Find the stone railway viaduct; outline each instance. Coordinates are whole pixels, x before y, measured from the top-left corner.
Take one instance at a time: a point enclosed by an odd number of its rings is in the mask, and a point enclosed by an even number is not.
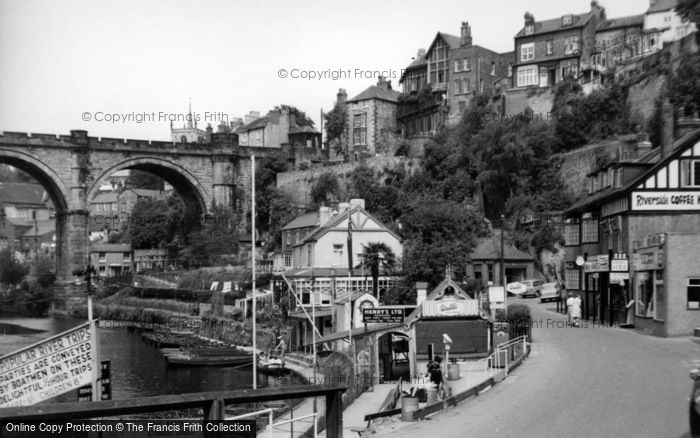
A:
[[[213,134],[209,144],[178,143],[124,139],[89,137],[86,130],[74,130],[68,135],[54,135],[5,132],[0,135],[0,163],[9,164],[28,173],[39,181],[48,193],[54,205],[56,214],[56,270],[58,282],[54,297],[54,310],[59,313],[84,304],[85,290],[74,285],[75,278],[72,273],[75,269],[84,267],[88,260],[88,224],[91,219],[88,206],[100,187],[114,172],[124,169],[137,169],[156,174],[172,185],[185,202],[185,220],[200,220],[210,214],[214,205],[230,206],[236,213],[243,229],[249,224],[251,173],[251,156],[262,157],[279,153],[280,149],[268,149],[252,147],[239,147],[236,134]]]

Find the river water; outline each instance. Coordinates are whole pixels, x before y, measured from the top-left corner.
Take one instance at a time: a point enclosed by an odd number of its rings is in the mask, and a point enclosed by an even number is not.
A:
[[[158,349],[142,341],[140,335],[123,328],[99,328],[101,360],[111,360],[112,390],[112,399],[123,399],[138,397],[196,392],[231,390],[252,388],[252,368],[236,369],[228,367],[187,367],[169,368]],[[20,318],[0,316],[0,356],[4,355],[79,325],[84,321],[76,319],[56,318]],[[276,377],[258,374],[258,388],[279,386]],[[77,394],[69,393],[54,399],[53,402],[76,401]]]

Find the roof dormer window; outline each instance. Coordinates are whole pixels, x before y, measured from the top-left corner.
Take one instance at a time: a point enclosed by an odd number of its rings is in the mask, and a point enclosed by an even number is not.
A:
[[[534,24],[529,24],[525,26],[525,34],[528,35],[533,34],[534,32]]]
[[[573,22],[573,18],[572,14],[568,14],[563,16],[562,17],[562,26],[570,26]]]

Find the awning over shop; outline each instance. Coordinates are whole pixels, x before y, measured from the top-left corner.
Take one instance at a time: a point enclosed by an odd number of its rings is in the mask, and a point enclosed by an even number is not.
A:
[[[395,329],[402,329],[404,324],[396,323],[394,324],[373,324],[366,327],[357,328],[352,330],[352,335],[353,339],[357,338],[361,338],[381,331]],[[321,337],[315,342],[320,343],[348,339],[350,332],[348,329]]]

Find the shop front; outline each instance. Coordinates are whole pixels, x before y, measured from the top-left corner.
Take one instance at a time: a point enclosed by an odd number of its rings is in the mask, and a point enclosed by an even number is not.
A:
[[[612,253],[608,254],[589,256],[583,265],[584,275],[584,284],[582,300],[583,304],[582,313],[583,318],[611,325],[619,325],[628,323],[628,304],[630,297],[630,284],[629,263],[625,253]]]
[[[700,236],[693,234],[682,234],[665,233],[648,236],[634,243],[634,249],[632,266],[633,270],[635,326],[648,333],[659,336],[671,336],[691,334],[694,327],[700,327],[700,263]]]

